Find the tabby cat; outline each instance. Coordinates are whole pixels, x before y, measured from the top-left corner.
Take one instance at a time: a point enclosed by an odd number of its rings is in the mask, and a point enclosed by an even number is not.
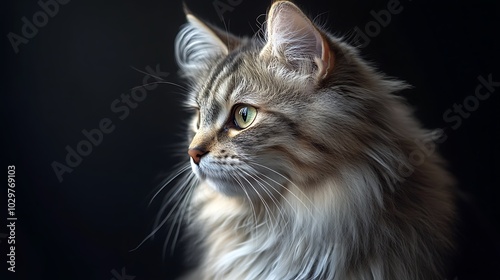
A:
[[[405,83],[379,73],[358,55],[358,50],[340,38],[333,36],[310,20],[296,5],[288,1],[275,1],[269,9],[263,33],[252,38],[240,38],[204,22],[186,10],[187,22],[176,38],[176,57],[182,74],[191,83],[186,105],[195,113],[188,130],[191,177],[183,186],[186,200],[184,209],[190,235],[195,239],[199,263],[184,279],[270,279],[274,280],[293,279],[445,279],[445,259],[453,248],[453,230],[455,216],[453,180],[444,168],[441,158],[434,152],[415,160],[415,152],[436,135],[423,129],[404,102],[396,93],[408,87]]]

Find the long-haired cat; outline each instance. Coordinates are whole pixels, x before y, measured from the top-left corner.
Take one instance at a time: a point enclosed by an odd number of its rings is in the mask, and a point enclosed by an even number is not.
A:
[[[186,105],[195,112],[188,130],[189,143],[188,153],[195,184],[185,184],[188,231],[197,242],[199,263],[186,279],[270,279],[274,280],[301,279],[445,279],[445,258],[453,248],[454,200],[452,179],[442,166],[442,160],[434,153],[421,153],[421,143],[428,143],[433,134],[421,128],[402,99],[394,94],[408,86],[404,83],[381,74],[360,57],[356,48],[333,36],[310,20],[297,6],[287,1],[275,1],[268,11],[264,35],[251,38],[239,38],[202,21],[187,10],[187,23],[179,33],[176,42],[176,58],[183,74],[191,83]]]

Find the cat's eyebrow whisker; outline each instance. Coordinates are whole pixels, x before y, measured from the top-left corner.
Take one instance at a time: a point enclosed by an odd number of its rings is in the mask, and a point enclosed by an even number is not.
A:
[[[258,27],[257,31],[254,31],[254,37],[264,41],[266,29],[265,31],[266,26],[265,24],[266,18],[265,20],[266,15],[265,12],[264,14],[260,14],[256,19],[256,22]],[[259,22],[259,21],[261,17],[265,17],[264,18],[263,22]],[[253,26],[252,29],[253,31]]]
[[[133,69],[147,76],[150,76],[163,81],[164,79],[160,77],[144,71],[137,68],[133,66],[129,66]]]
[[[138,86],[132,87],[134,88],[129,89],[129,91],[144,87],[151,86],[149,85],[161,84],[172,85],[177,87],[185,91],[186,94],[189,90],[181,85],[173,82],[163,81],[154,81],[156,82],[152,82]]]
[[[229,42],[229,30],[228,26],[227,26],[225,21],[223,17],[221,15],[221,20],[224,26],[225,31],[224,33],[226,36],[226,42]]]

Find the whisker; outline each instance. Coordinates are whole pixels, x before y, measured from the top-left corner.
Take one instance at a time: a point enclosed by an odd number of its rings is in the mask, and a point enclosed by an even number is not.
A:
[[[164,182],[160,183],[160,187],[158,191],[154,194],[149,203],[148,206],[150,206],[153,201],[156,197],[162,190],[179,176],[183,173],[190,169],[190,165],[188,164],[180,167],[178,171],[171,176],[164,180]],[[166,197],[175,197],[178,192],[180,191],[180,188],[173,188],[167,193]],[[171,195],[173,191],[177,192],[171,196]]]
[[[146,84],[140,85],[142,86],[137,86],[129,90],[133,90],[138,88],[147,86],[155,84],[164,84],[173,85],[178,87],[186,91],[187,93],[188,89],[181,85],[176,83],[165,81],[164,78],[161,77],[144,71],[137,68],[133,66],[129,66],[134,70],[147,76],[149,76],[162,81],[157,81]]]
[[[271,198],[271,200],[274,204],[278,210],[281,216],[282,216],[284,220],[285,218],[283,211],[279,205],[278,201],[275,197],[266,187],[261,181],[262,181],[270,186],[273,190],[277,191],[275,188],[261,178],[256,175],[260,180],[256,179],[253,175],[247,172],[240,168],[238,168],[238,170],[244,173],[248,176],[250,177],[259,184],[267,195]],[[276,217],[275,219],[276,223],[275,224],[274,222],[275,226],[277,226],[278,219]],[[272,219],[272,217],[274,215],[270,215]]]
[[[163,259],[165,256],[166,248],[170,239],[173,230],[177,224],[177,229],[171,243],[171,255],[174,252],[178,237],[182,224],[184,220],[185,213],[187,212],[192,195],[194,191],[194,183],[196,182],[196,178],[194,174],[190,173],[187,179],[186,185],[188,190],[185,194],[182,199],[182,203],[179,210],[175,216],[166,238],[163,248]]]
[[[134,251],[136,250],[143,245],[146,241],[154,236],[163,226],[168,220],[174,211],[175,211],[182,199],[180,199],[174,204],[172,208],[163,220],[160,223],[160,218],[163,212],[165,211],[169,204],[172,199],[172,197],[171,197],[168,202],[163,205],[155,221],[154,228],[154,230],[144,238],[142,242],[136,247],[129,251]],[[185,196],[185,195],[189,190],[191,188],[188,188],[186,182],[183,182],[179,187],[179,192],[176,192],[176,195],[181,194],[181,198]]]
[[[258,222],[257,215],[256,211],[252,202],[252,200],[242,183],[235,175],[229,174],[239,185],[244,192],[247,197],[249,201],[250,206],[252,209],[253,216],[254,220],[254,224],[257,225]]]
[[[284,185],[278,182],[272,178],[257,170],[250,165],[248,166],[258,174],[265,177],[266,179],[271,181],[284,189],[290,192]],[[288,199],[275,188],[268,182],[265,180],[263,180],[263,181],[276,191],[290,206],[293,211],[294,209],[295,214],[297,214],[296,210]]]
[[[137,68],[133,66],[129,66],[133,69],[147,76],[150,76],[163,81],[164,79],[160,77],[144,71]]]
[[[274,173],[283,178],[295,187],[308,201],[311,206],[317,210],[314,204],[304,192],[294,183],[288,178],[282,174],[264,165],[258,163],[254,161],[250,162],[255,165],[266,169]],[[299,201],[312,215],[313,213],[307,205],[295,194],[288,188],[285,186],[281,184],[281,186]],[[314,215],[311,216],[314,217]]]
[[[283,198],[291,207],[294,211],[296,211],[292,204],[288,201],[288,199],[284,196],[273,186],[268,182],[261,177],[260,175],[262,175],[266,177],[276,183],[280,185],[282,185],[263,174],[254,169],[253,167],[249,166],[253,170],[256,172],[255,176],[261,181],[268,185],[271,188]],[[289,221],[289,220],[284,213],[283,209],[279,206],[279,202],[272,192],[268,191],[266,187],[260,183],[262,187],[270,197],[273,202],[276,206],[281,216],[286,222],[285,226]],[[250,173],[246,173],[250,176],[259,183],[259,181],[254,178]]]
[[[243,176],[242,177],[252,188],[256,193],[263,204],[264,206],[265,211],[271,216],[272,213],[269,207],[269,206],[262,196],[254,186],[250,182],[250,181]],[[266,220],[266,224],[270,230],[269,225]]]
[[[160,220],[162,216],[165,211],[175,198],[179,195],[179,198],[175,204],[172,210],[174,210],[177,206],[182,200],[182,199],[186,194],[189,190],[190,179],[193,174],[192,173],[188,173],[187,178],[175,188],[177,189],[175,196],[169,196],[171,197],[166,196],[165,198],[169,198],[164,200],[167,200],[163,202],[163,205],[158,213],[158,214],[155,220],[154,226],[156,227],[160,222]]]
[[[156,82],[152,82],[138,86],[136,86],[130,89],[131,90],[137,89],[139,88],[148,86],[157,84],[161,84],[172,85],[177,87],[185,91],[186,92],[188,92],[188,89],[179,84],[173,82],[163,81],[154,81]]]

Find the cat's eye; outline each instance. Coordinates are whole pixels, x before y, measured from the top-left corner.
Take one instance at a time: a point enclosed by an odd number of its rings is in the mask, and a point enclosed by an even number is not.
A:
[[[252,124],[255,119],[257,115],[257,109],[249,105],[239,105],[235,107],[234,114],[234,122],[238,129],[244,129],[248,127]]]
[[[200,113],[198,109],[196,112],[197,116],[196,117],[196,129],[199,129],[200,125]]]

